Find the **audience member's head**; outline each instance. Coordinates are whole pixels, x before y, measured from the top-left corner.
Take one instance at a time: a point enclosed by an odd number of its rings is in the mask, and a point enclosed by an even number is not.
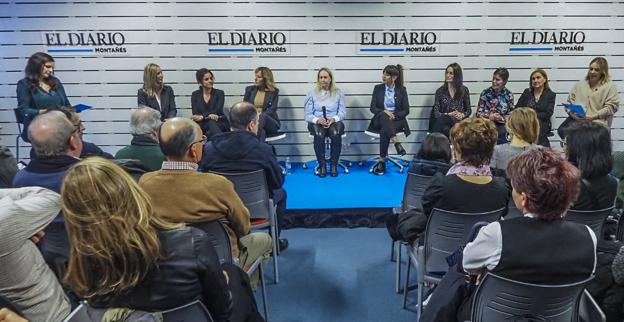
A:
[[[159,142],[162,151],[169,161],[184,161],[197,163],[201,160],[203,153],[203,146],[206,141],[206,137],[202,133],[200,126],[195,122],[187,118],[176,117],[166,120],[162,125],[159,134]]]
[[[69,106],[58,107],[58,111],[62,112],[67,118],[74,126],[76,130],[77,130],[80,137],[82,139],[85,129],[86,129],[83,122],[81,121],[79,113],[77,113],[73,107]]]
[[[259,116],[257,111],[254,105],[248,102],[240,102],[233,105],[229,113],[229,118],[230,126],[232,131],[247,131],[252,133],[257,134],[258,128]]]
[[[567,130],[567,134],[564,140],[565,144],[564,148],[567,159],[580,170],[583,178],[590,179],[605,176],[610,173],[613,167],[612,146],[609,130],[604,126],[594,122],[588,121],[577,122]]]
[[[522,107],[513,110],[506,123],[506,127],[507,131],[512,138],[517,138],[524,142],[532,144],[536,143],[538,139],[540,129],[539,126],[539,121],[536,113],[532,108]]]
[[[511,181],[512,189],[512,197],[518,209],[525,213],[530,213],[543,220],[552,220],[563,217],[578,195],[580,190],[579,181],[579,171],[569,162],[563,159],[559,153],[549,148],[531,149],[517,155],[511,160],[507,169],[507,176]]]
[[[36,155],[40,158],[61,156],[64,155],[75,157],[79,157],[82,150],[82,141],[80,135],[80,128],[76,128],[68,118],[62,112],[54,110],[38,115],[30,124],[28,128],[28,136],[31,142]]]
[[[467,118],[452,126],[450,133],[450,137],[456,159],[467,165],[478,167],[489,163],[493,153],[497,140],[498,133],[493,122],[487,119],[479,118]]]
[[[70,257],[65,280],[81,298],[103,300],[128,292],[138,285],[148,272],[161,258],[158,230],[178,227],[152,215],[152,208],[150,198],[125,171],[110,161],[99,157],[92,157],[81,161],[70,168],[65,175],[61,193],[65,221],[71,246]]]
[[[416,155],[416,159],[435,161],[439,161],[450,162],[452,154],[450,146],[450,142],[446,136],[440,133],[429,133],[426,137],[422,143],[420,148]]]
[[[134,136],[150,136],[155,139],[159,138],[157,134],[162,123],[160,117],[161,117],[160,112],[154,109],[147,107],[140,107],[132,113],[130,120],[130,133]]]

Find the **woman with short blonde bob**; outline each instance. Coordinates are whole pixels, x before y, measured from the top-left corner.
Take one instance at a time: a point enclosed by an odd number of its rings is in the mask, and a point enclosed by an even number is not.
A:
[[[516,155],[528,149],[535,148],[539,137],[540,129],[540,124],[537,117],[537,113],[532,109],[528,107],[523,107],[513,110],[506,123],[506,128],[509,138],[509,143],[496,146],[493,155],[490,165],[493,169],[505,170],[509,161]]]
[[[167,222],[153,215],[149,197],[126,172],[110,161],[97,157],[85,159],[71,167],[66,173],[62,188],[62,204],[71,247],[70,258],[65,280],[80,297],[87,300],[93,307],[122,307],[139,310],[156,311],[174,308],[201,298],[213,317],[219,321],[228,320],[232,310],[232,299],[216,253],[203,232],[197,229]]]
[[[161,122],[166,119],[175,117],[177,113],[174,90],[169,86],[164,84],[164,79],[161,67],[153,63],[145,65],[143,76],[143,86],[138,90],[137,97],[137,102],[138,106],[148,106],[161,112]]]

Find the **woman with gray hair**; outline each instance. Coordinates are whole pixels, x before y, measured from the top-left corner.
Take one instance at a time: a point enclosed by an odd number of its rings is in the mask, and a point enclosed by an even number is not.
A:
[[[130,132],[133,137],[130,145],[118,151],[114,158],[119,159],[134,159],[138,160],[151,171],[155,171],[160,169],[163,161],[165,161],[165,157],[160,148],[157,133],[162,123],[160,112],[147,106],[140,106],[133,113],[130,120]]]

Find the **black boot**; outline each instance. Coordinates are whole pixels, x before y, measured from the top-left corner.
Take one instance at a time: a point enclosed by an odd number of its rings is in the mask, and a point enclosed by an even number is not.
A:
[[[326,164],[325,160],[323,160],[319,162],[319,166],[318,175],[321,179],[322,178],[326,177]]]
[[[400,156],[402,156],[406,155],[406,150],[402,147],[401,143],[395,143],[394,145],[397,152]]]
[[[377,175],[384,175],[386,171],[386,165],[385,160],[379,160],[374,170],[374,173]]]
[[[336,177],[338,174],[337,165],[337,161],[335,160],[331,160],[330,167],[330,174],[332,177]]]

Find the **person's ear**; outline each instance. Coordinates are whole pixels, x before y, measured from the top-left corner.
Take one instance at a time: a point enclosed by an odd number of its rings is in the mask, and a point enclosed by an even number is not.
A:
[[[526,193],[522,192],[520,195],[520,202],[523,209],[526,209],[526,207],[528,203],[528,197]]]

